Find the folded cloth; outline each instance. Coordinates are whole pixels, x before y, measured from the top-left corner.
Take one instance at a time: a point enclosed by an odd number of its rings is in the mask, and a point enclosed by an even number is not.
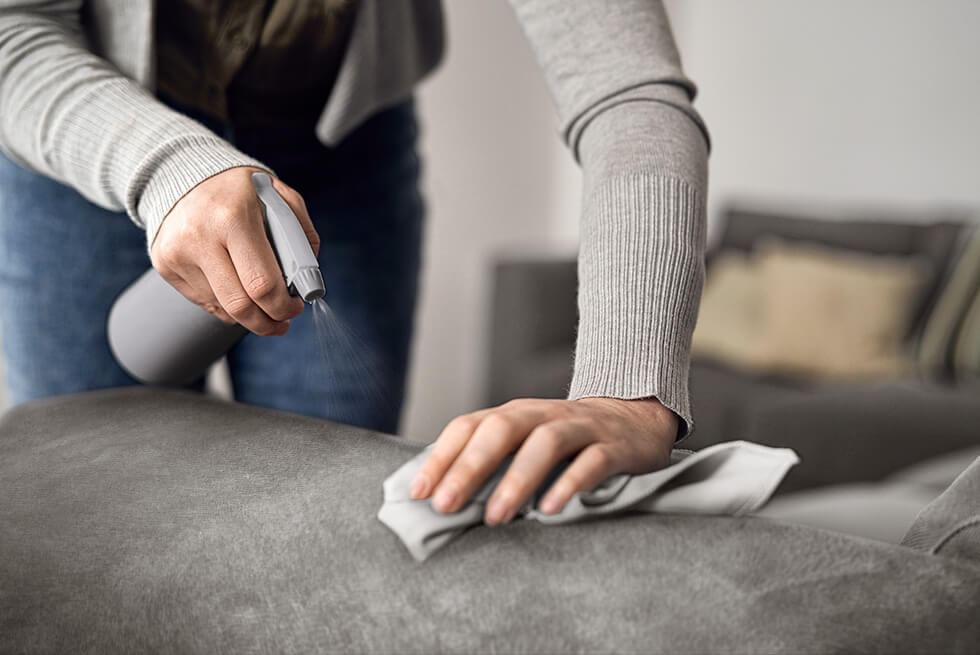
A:
[[[791,467],[800,461],[791,449],[772,448],[742,441],[733,441],[714,445],[697,452],[675,449],[666,468],[644,475],[621,474],[609,478],[593,490],[575,495],[559,513],[548,515],[537,510],[537,502],[566,464],[559,467],[517,514],[516,518],[530,519],[548,525],[568,523],[627,511],[672,514],[742,515],[759,509],[764,505]],[[379,520],[396,533],[417,561],[423,561],[464,531],[483,522],[484,506],[509,465],[508,459],[459,512],[445,514],[437,512],[428,500],[412,500],[409,489],[414,477],[429,453],[428,448],[402,466],[384,482],[384,502],[378,514]]]

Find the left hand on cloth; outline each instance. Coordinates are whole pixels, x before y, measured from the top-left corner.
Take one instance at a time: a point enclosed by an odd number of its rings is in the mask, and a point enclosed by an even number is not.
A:
[[[432,505],[439,513],[457,512],[499,467],[506,457],[513,455],[513,460],[487,503],[484,519],[488,526],[509,522],[559,463],[574,456],[568,466],[546,492],[537,508],[547,514],[557,513],[577,493],[590,490],[607,478],[618,473],[640,474],[652,472],[666,466],[678,431],[678,417],[655,399],[627,400],[592,397],[573,400],[522,399],[457,417],[442,432],[411,486],[411,495],[416,500],[432,498]]]

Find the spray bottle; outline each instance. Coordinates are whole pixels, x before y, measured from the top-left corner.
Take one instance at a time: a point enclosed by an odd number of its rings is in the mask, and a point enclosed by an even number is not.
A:
[[[135,378],[145,383],[172,386],[187,385],[204,376],[209,368],[249,331],[240,325],[228,325],[185,298],[154,270],[150,269],[126,289],[114,303],[108,318],[108,337],[111,350],[122,367]],[[253,185],[264,209],[267,231],[290,293],[311,304],[325,295],[325,286],[316,257],[296,216],[274,188],[269,174],[257,172],[252,175]]]

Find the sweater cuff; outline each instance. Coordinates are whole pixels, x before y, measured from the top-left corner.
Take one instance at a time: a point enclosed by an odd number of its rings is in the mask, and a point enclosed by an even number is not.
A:
[[[610,178],[595,188],[586,202],[579,260],[579,307],[580,317],[574,372],[568,398],[599,397],[634,399],[654,397],[681,418],[680,439],[694,429],[688,389],[691,335],[695,324],[704,274],[703,252],[704,230],[702,200],[696,189],[681,179],[645,172]]]
[[[181,137],[170,144],[167,155],[154,160],[152,165],[141,167],[131,188],[143,189],[137,201],[128,198],[130,211],[145,228],[148,249],[150,248],[166,216],[178,201],[191,190],[206,179],[232,168],[246,166],[258,168],[271,172],[264,164],[244,154],[216,135],[189,134]]]

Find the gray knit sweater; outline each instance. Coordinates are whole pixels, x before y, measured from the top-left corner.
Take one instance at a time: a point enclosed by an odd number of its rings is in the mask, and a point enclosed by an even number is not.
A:
[[[568,396],[655,397],[681,417],[689,429],[693,424],[688,395],[689,349],[703,277],[707,134],[691,103],[696,89],[683,74],[665,12],[659,0],[510,0],[539,60],[558,108],[562,136],[583,168],[585,181],[582,212],[579,298],[580,320],[573,381]],[[168,109],[153,98],[153,0],[0,0],[0,150],[21,164],[71,186],[101,207],[127,211],[151,242],[169,210],[188,191],[209,176],[238,165],[262,165],[195,122]],[[409,95],[414,84],[437,64],[443,50],[442,17],[438,0],[362,0],[343,65],[317,130],[322,142],[335,143],[371,113]]]

